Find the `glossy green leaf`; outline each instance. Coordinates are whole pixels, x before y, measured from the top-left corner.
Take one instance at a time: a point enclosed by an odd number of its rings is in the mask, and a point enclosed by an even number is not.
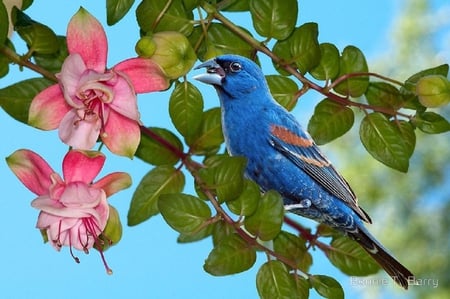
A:
[[[214,246],[218,246],[221,242],[229,237],[234,234],[236,234],[235,228],[233,226],[222,220],[217,222],[216,222],[213,228],[212,240]]]
[[[220,6],[220,10],[233,12],[244,11],[248,11],[249,9],[249,5],[248,1],[236,0],[219,0],[217,1],[219,8]]]
[[[286,39],[291,33],[293,31],[296,24],[298,12],[298,4],[296,0],[250,0],[249,2],[251,15],[254,28],[259,35],[269,38],[274,38],[278,40]]]
[[[412,125],[404,121],[390,122],[383,114],[374,112],[368,115],[362,120],[360,128],[360,138],[367,151],[377,160],[390,167],[403,172],[407,172],[409,165],[409,159],[414,151],[415,143],[415,134]]]
[[[180,157],[178,156],[166,146],[163,144],[145,134],[141,134],[141,140],[135,155],[146,162],[153,165],[173,165],[179,161]],[[183,147],[182,143],[177,136],[167,129],[161,128],[152,127],[148,130],[150,130],[159,137],[162,141],[166,142],[177,149],[182,152],[183,151]]]
[[[192,13],[186,10],[182,0],[173,0],[168,8],[164,11],[168,2],[164,1],[143,0],[138,6],[136,10],[136,15],[137,21],[142,31],[146,33],[163,32],[173,31],[174,32],[178,32],[188,37],[193,31]]]
[[[192,233],[186,234],[181,233],[178,237],[177,240],[178,243],[189,243],[198,241],[206,238],[210,236],[214,230],[215,223],[212,224],[208,225]]]
[[[373,106],[391,108],[397,110],[402,107],[403,103],[403,98],[400,92],[397,88],[390,84],[385,82],[370,82],[365,94],[368,103]]]
[[[258,208],[255,213],[245,218],[244,223],[247,230],[252,234],[262,240],[265,241],[271,240],[277,236],[281,230],[282,222],[283,224],[284,208],[282,198],[276,191],[267,191],[259,202]]]
[[[38,65],[53,73],[59,73],[61,69],[62,65],[69,54],[68,53],[66,38],[63,36],[57,36],[59,48],[55,53],[49,54],[45,54],[35,53],[33,57],[37,65]]]
[[[9,65],[11,62],[9,58],[5,55],[0,55],[0,78],[1,78],[7,75],[9,71]],[[14,46],[9,39],[6,39],[4,43],[4,46],[9,48],[15,52],[15,50]]]
[[[324,275],[311,275],[309,278],[312,287],[323,297],[331,299],[344,299],[344,292],[341,286],[334,278]]]
[[[258,185],[252,181],[245,179],[244,182],[244,187],[242,193],[235,199],[231,201],[227,201],[226,203],[231,212],[237,215],[243,216],[247,216],[253,214],[258,206],[259,201],[261,197],[260,193],[260,189]]]
[[[321,145],[329,142],[343,135],[350,130],[354,123],[354,113],[349,107],[343,106],[329,99],[324,99],[316,106],[313,114],[308,124],[308,130],[311,135],[317,144]]]
[[[377,273],[380,268],[373,258],[356,242],[347,237],[341,236],[337,238],[334,238],[330,245],[332,249],[325,251],[327,256],[333,265],[334,265],[344,273],[348,275],[357,276],[365,276]]]
[[[285,231],[281,231],[274,240],[273,247],[274,245],[274,251],[290,260],[294,261],[298,268],[304,272],[308,272],[309,269],[312,264],[312,256],[308,251],[304,240],[299,238],[299,237]]]
[[[326,80],[335,79],[339,73],[340,67],[340,62],[339,51],[335,45],[330,43],[323,43],[319,45],[321,54],[321,58],[319,63],[317,66],[310,70],[310,74],[315,78],[319,80]]]
[[[14,84],[4,88],[0,90],[0,106],[11,116],[15,119],[26,124],[27,124],[28,120],[28,113],[31,102],[40,91],[55,83],[47,79],[41,78],[34,78],[32,79],[28,79]]]
[[[107,249],[111,246],[116,244],[120,241],[122,236],[123,230],[118,211],[113,206],[109,205],[109,215],[106,226],[103,231],[99,237],[101,241],[101,247],[103,251]]]
[[[0,2],[0,45],[3,45],[5,42],[8,36],[9,23],[9,19],[7,11],[3,2],[4,1]]]
[[[213,156],[205,161],[205,168],[200,169],[199,174],[202,180],[210,190],[213,190],[219,202],[222,202],[236,199],[241,193],[244,187],[243,174],[247,161],[245,158],[237,156],[236,157],[232,157],[225,155],[221,155],[219,156]]]
[[[440,115],[434,112],[425,112],[415,115],[411,120],[412,124],[417,127],[422,131],[429,134],[435,134],[442,133],[450,131],[450,122]]]
[[[293,64],[298,68],[301,73],[306,73],[318,65],[320,61],[321,55],[320,47],[318,41],[318,25],[315,23],[306,23],[295,29],[293,33],[286,39],[282,41],[278,41],[274,46],[273,50],[274,54],[281,58],[285,62],[289,64]]]
[[[205,111],[202,116],[202,121],[200,126],[196,133],[193,137],[191,143],[190,141],[191,151],[195,154],[202,154],[218,147],[224,142],[221,123],[221,113],[220,108],[212,108],[212,109]]]
[[[232,234],[222,240],[219,244],[214,247],[207,258],[203,267],[205,271],[215,276],[221,276],[239,273],[247,270],[252,267],[256,260],[256,253],[255,249],[251,247],[237,234]]]
[[[356,47],[352,46],[347,46],[343,51],[340,60],[340,70],[339,74],[337,78],[340,78],[342,76],[354,73],[368,73],[368,68],[367,63],[364,55],[361,50]],[[349,95],[353,97],[358,97],[364,94],[367,89],[369,82],[369,76],[358,76],[356,77],[352,77],[346,80],[335,86],[334,90],[339,93],[345,95]]]
[[[28,16],[24,13],[16,8],[12,8],[14,9],[16,18],[15,23],[15,30],[23,40],[24,40],[31,51],[42,54],[51,54],[57,52],[59,48],[59,46],[56,34],[47,26],[37,22],[33,20]]]
[[[277,75],[267,75],[266,78],[270,91],[275,100],[288,110],[290,111],[294,108],[298,98],[297,94],[299,90],[298,86],[294,81],[289,78]]]
[[[108,25],[113,25],[123,18],[130,9],[134,3],[134,0],[106,0],[107,22]]]
[[[259,296],[264,299],[283,298],[288,299],[293,298],[297,298],[296,294],[297,288],[293,277],[289,274],[288,270],[285,265],[281,262],[276,260],[272,260],[267,262],[262,265],[257,274],[256,279],[256,284]]]
[[[450,82],[445,76],[439,75],[429,75],[419,79],[416,85],[416,93],[418,96],[420,102],[423,106],[431,108],[440,107],[444,106],[450,103]]]
[[[202,0],[184,0],[182,1],[185,8],[185,9],[189,11],[192,10],[198,6],[199,6]]]
[[[169,113],[173,123],[179,132],[188,140],[196,133],[201,124],[203,108],[203,99],[201,94],[195,86],[187,81],[176,84],[169,101]]]
[[[206,37],[202,26],[196,26],[193,33],[189,38],[191,43],[194,48],[198,48],[197,54],[199,59],[203,61],[224,54],[236,54],[250,58],[254,52],[254,50],[251,46],[220,23],[212,23],[208,28]],[[250,32],[243,28],[238,27],[246,32],[251,36]]]
[[[136,225],[150,218],[150,217],[159,213],[158,200],[161,195],[171,193],[178,193],[183,190],[185,182],[184,174],[180,171],[171,166],[165,165],[156,167],[145,175],[137,187],[133,195],[128,213],[128,225],[131,226]]]
[[[194,196],[186,194],[167,194],[161,195],[158,201],[158,207],[165,221],[175,230],[184,234],[193,234],[197,232],[211,216],[211,210],[205,202]]]
[[[297,298],[305,298],[305,299],[309,298],[309,294],[310,286],[309,282],[305,278],[298,276],[294,276],[292,273],[291,276],[293,276],[296,287],[297,293]]]
[[[171,79],[176,79],[186,74],[193,66],[197,58],[196,54],[187,38],[179,32],[172,31],[170,32],[160,32],[153,34],[153,40],[156,44],[156,48],[151,58],[155,62],[164,70],[166,76]]]

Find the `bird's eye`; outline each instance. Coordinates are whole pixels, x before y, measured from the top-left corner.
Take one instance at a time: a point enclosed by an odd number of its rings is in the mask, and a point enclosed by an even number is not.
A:
[[[232,72],[239,72],[242,68],[241,64],[237,62],[232,62],[229,67]]]

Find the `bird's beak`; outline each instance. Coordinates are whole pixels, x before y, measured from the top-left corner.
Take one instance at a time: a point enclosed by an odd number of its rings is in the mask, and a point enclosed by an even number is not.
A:
[[[206,73],[194,76],[193,78],[204,83],[209,84],[221,86],[222,85],[222,81],[225,77],[225,72],[221,66],[217,63],[215,59],[211,59],[201,64],[194,68],[195,69],[206,68],[207,72]]]

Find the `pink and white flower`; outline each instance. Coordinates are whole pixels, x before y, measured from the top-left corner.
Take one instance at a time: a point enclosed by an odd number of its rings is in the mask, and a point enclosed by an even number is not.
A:
[[[131,179],[128,174],[119,172],[112,173],[93,183],[93,181],[104,165],[105,157],[102,153],[94,151],[71,150],[66,155],[63,161],[63,177],[56,173],[41,156],[29,150],[18,150],[7,158],[7,162],[12,171],[27,188],[38,196],[31,204],[35,208],[40,210],[36,227],[45,232],[49,242],[58,251],[64,246],[68,246],[73,257],[78,262],[78,258],[73,255],[72,248],[88,253],[89,249],[94,247],[100,251],[108,273],[111,271],[104,260],[102,249],[103,245],[100,236],[105,228],[108,220],[110,208],[107,201],[107,197],[131,185]]]
[[[121,62],[110,69],[106,69],[106,64],[108,48],[106,35],[100,23],[84,9],[80,8],[69,23],[67,31],[67,43],[69,54],[62,66],[61,71],[57,76],[59,82],[40,92],[32,101],[29,112],[29,124],[44,130],[51,130],[59,128],[59,136],[63,142],[77,149],[92,149],[99,137],[112,153],[132,158],[140,142],[140,116],[137,106],[136,93],[143,93],[168,89],[169,82],[160,67],[150,59],[138,58],[131,58]]]

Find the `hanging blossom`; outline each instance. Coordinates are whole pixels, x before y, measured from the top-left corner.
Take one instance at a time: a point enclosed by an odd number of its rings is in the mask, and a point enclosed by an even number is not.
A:
[[[150,59],[138,58],[132,58],[121,62],[110,69],[106,69],[107,50],[107,37],[99,21],[81,7],[78,12],[73,16],[68,25],[66,40],[69,54],[62,65],[61,72],[57,74],[58,82],[42,91],[33,99],[29,111],[29,124],[38,128],[45,130],[59,129],[59,136],[64,143],[78,149],[92,149],[99,137],[112,153],[132,158],[140,142],[140,115],[137,108],[136,93],[143,93],[168,89],[169,82],[160,67]]]
[[[120,172],[111,173],[94,183],[92,182],[104,165],[105,157],[102,153],[95,151],[72,150],[67,153],[62,163],[63,178],[51,168],[43,158],[32,151],[22,149],[15,152],[6,159],[9,167],[24,185],[39,197],[30,202],[33,207],[40,210],[36,227],[45,233],[50,244],[58,251],[64,246],[68,246],[72,257],[79,263],[79,259],[73,253],[72,248],[88,253],[91,248],[97,249],[100,253],[106,269],[108,273],[112,273],[105,260],[103,253],[104,241],[101,235],[105,228],[109,217],[110,207],[107,201],[107,197],[131,185],[131,179],[128,174]]]

